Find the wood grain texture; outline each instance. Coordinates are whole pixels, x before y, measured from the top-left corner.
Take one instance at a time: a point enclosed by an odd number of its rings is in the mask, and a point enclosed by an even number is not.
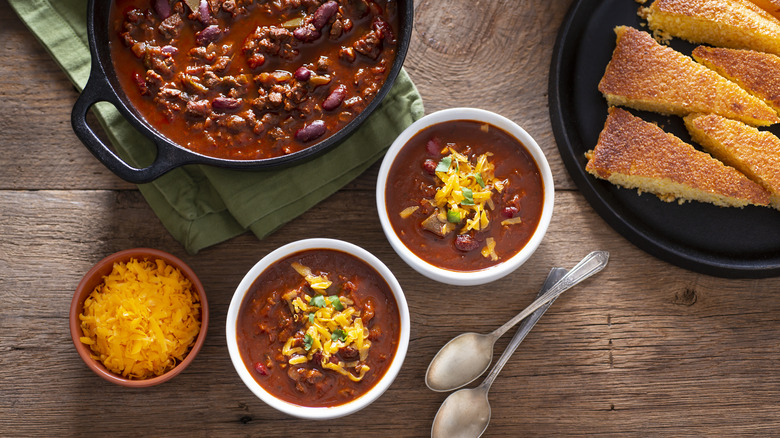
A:
[[[444,395],[425,389],[423,378],[430,359],[447,340],[464,331],[489,332],[529,304],[551,266],[571,267],[592,249],[611,251],[609,268],[561,297],[542,319],[498,377],[491,392],[492,422],[485,436],[768,436],[780,431],[780,343],[776,340],[780,327],[780,279],[726,280],[688,272],[660,261],[637,249],[603,223],[572,185],[560,161],[550,129],[546,100],[547,71],[555,34],[569,1],[419,0],[416,6],[417,25],[406,66],[422,93],[428,112],[459,105],[493,109],[517,121],[536,137],[550,160],[557,186],[555,214],[544,242],[524,267],[498,282],[478,287],[446,287],[425,278],[406,266],[390,247],[377,224],[373,193],[377,164],[351,184],[261,242],[247,234],[190,256],[173,240],[134,187],[118,179],[100,165],[75,138],[67,120],[77,93],[14,14],[0,14],[1,33],[0,100],[15,111],[0,111],[3,152],[0,159],[0,436],[33,436],[426,436]],[[364,412],[337,420],[313,423],[287,417],[266,406],[241,383],[229,360],[224,334],[225,317],[234,289],[247,270],[268,252],[295,239],[328,236],[360,244],[388,264],[405,290],[413,321],[409,352],[402,371],[390,389]],[[196,271],[207,290],[212,316],[205,345],[192,365],[178,377],[158,387],[134,390],[111,385],[91,373],[78,357],[69,335],[67,314],[74,288],[84,273],[99,259],[118,250],[140,246],[155,247],[181,257]],[[508,335],[496,345],[496,359],[510,339]],[[346,212],[336,223],[333,211]]]

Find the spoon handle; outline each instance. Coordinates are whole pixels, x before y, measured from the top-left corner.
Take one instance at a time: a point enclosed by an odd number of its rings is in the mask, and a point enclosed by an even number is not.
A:
[[[513,338],[495,364],[488,375],[480,386],[489,388],[492,383],[516,349],[555,300],[555,298],[540,307],[527,318],[523,320]],[[553,267],[545,282],[536,297],[540,297],[562,278],[567,273],[566,269],[558,267]]]
[[[494,331],[493,334],[496,338],[500,337],[519,322],[547,303],[555,299],[565,291],[603,269],[607,264],[609,257],[609,253],[605,251],[593,251],[584,258],[553,286],[521,312],[506,323]]]

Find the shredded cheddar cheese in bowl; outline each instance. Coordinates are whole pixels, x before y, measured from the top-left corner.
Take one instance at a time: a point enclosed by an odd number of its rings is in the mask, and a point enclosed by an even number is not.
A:
[[[118,262],[114,263],[112,270],[85,300],[79,319],[83,335],[79,340],[90,347],[92,358],[101,362],[109,371],[130,379],[145,379],[163,374],[172,369],[185,358],[198,336],[201,325],[201,305],[200,300],[190,281],[176,268],[159,259],[153,261],[132,259],[126,263]]]
[[[305,278],[315,295],[295,289],[284,294],[283,298],[288,302],[291,312],[297,317],[303,319],[305,326],[303,339],[290,335],[281,351],[291,365],[296,365],[315,360],[325,369],[333,370],[356,382],[361,380],[371,368],[365,364],[371,345],[368,328],[363,325],[360,312],[353,306],[353,302],[345,296],[326,295],[326,291],[332,283],[324,276],[314,276],[309,268],[295,262],[291,266]],[[336,353],[345,348],[350,348],[357,352],[356,359],[346,362],[335,357]]]
[[[432,199],[426,200],[437,210],[422,222],[422,227],[443,237],[457,230],[459,235],[467,234],[486,230],[491,224],[490,217],[495,208],[494,193],[502,193],[508,184],[508,180],[501,180],[495,176],[495,166],[490,159],[493,154],[489,152],[479,155],[473,163],[466,155],[455,150],[451,144],[441,150],[443,156],[436,166],[434,172],[437,182],[437,189]],[[496,261],[500,258],[495,250],[496,243],[493,238],[487,238],[481,252],[484,257]],[[522,223],[520,216],[501,221],[501,227]],[[400,216],[405,219],[417,210],[418,206],[411,206],[400,212]]]

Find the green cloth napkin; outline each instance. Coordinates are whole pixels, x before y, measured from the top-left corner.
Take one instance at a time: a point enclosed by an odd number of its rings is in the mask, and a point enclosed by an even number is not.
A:
[[[401,71],[394,86],[381,105],[353,135],[328,153],[302,164],[277,171],[241,171],[198,165],[185,166],[175,169],[151,183],[138,185],[140,191],[169,232],[192,254],[249,230],[261,239],[335,192],[360,174],[381,157],[397,135],[424,113],[422,99],[405,71]],[[80,90],[87,84],[91,61],[86,33],[87,0],[8,0],[11,6]],[[117,152],[132,164],[150,162],[155,150],[152,143],[133,129],[110,104],[100,103],[93,108]]]

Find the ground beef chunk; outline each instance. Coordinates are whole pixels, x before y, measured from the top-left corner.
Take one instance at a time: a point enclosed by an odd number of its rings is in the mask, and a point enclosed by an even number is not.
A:
[[[353,47],[346,47],[342,46],[339,52],[339,57],[343,60],[348,62],[352,62],[354,61],[356,57],[355,52]]]
[[[221,5],[221,9],[226,12],[231,14],[234,17],[240,13],[245,12],[245,9],[241,8],[236,4],[235,0],[225,0]]]
[[[188,96],[180,90],[172,87],[164,86],[160,90],[154,99],[158,106],[166,117],[171,118],[177,113],[183,111],[187,106],[188,100]]]
[[[289,30],[280,27],[272,26],[259,26],[247,39],[243,47],[243,51],[247,58],[250,67],[255,68],[263,65],[265,62],[266,55],[271,55],[276,56],[289,61],[299,54],[296,48],[297,41]]]
[[[165,82],[163,78],[157,73],[152,70],[148,70],[145,76],[146,82],[150,89],[154,90],[158,90],[163,87]]]
[[[163,36],[167,39],[170,40],[179,36],[183,27],[184,23],[180,15],[174,14],[162,21],[163,22],[159,25],[158,29]]]
[[[358,52],[372,59],[377,59],[382,49],[382,40],[376,31],[372,30],[359,38],[353,45],[353,48]]]
[[[218,125],[226,128],[229,132],[234,133],[238,133],[243,131],[248,125],[247,120],[241,116],[233,114],[234,115],[228,115],[224,117],[219,119]]]
[[[316,69],[319,73],[323,73],[327,72],[330,68],[330,64],[331,62],[329,58],[325,56],[320,56],[317,61],[316,65]]]
[[[217,54],[212,51],[210,51],[205,47],[196,47],[190,50],[189,54],[193,59],[208,63],[212,63],[216,58]]]
[[[166,79],[171,79],[174,74],[175,64],[172,55],[169,53],[163,52],[161,48],[156,46],[150,46],[146,45],[144,53],[144,66],[148,69],[155,71]]]
[[[186,107],[186,113],[190,116],[197,118],[206,118],[211,112],[211,106],[209,101],[205,99],[195,101],[191,100],[187,102]]]
[[[258,90],[258,97],[253,100],[252,105],[254,108],[262,112],[283,109],[290,112],[300,106],[306,99],[308,92],[307,88],[303,85],[295,81],[287,81],[289,82],[261,86]]]
[[[227,56],[218,56],[212,66],[212,71],[218,72],[222,72],[226,70],[230,64],[231,58]]]

